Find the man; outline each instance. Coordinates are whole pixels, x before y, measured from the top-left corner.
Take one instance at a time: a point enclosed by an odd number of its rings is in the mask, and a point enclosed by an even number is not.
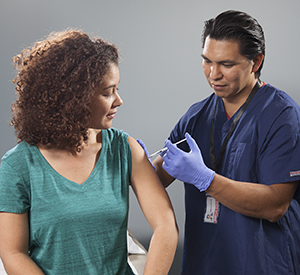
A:
[[[165,187],[172,183],[175,178],[185,182],[185,201],[186,213],[185,236],[182,266],[182,274],[192,275],[237,274],[251,275],[262,274],[300,274],[300,199],[298,185],[300,178],[300,108],[294,100],[283,92],[259,80],[265,53],[265,44],[263,30],[257,21],[246,13],[235,11],[227,11],[205,22],[202,40],[203,44],[203,71],[214,93],[202,101],[192,105],[175,126],[166,142],[167,152],[164,156],[158,156],[153,162],[158,175]],[[172,144],[186,137],[187,141],[177,146]]]

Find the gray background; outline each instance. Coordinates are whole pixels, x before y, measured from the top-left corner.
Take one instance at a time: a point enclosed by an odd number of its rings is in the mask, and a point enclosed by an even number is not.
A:
[[[122,54],[123,60],[120,65],[121,81],[119,87],[124,103],[113,122],[113,126],[124,130],[134,137],[142,139],[146,144],[150,153],[162,147],[166,138],[176,122],[192,103],[203,99],[212,92],[203,75],[201,64],[201,34],[204,20],[208,19],[227,9],[235,9],[245,11],[258,19],[265,31],[266,43],[266,57],[262,76],[263,80],[286,91],[300,104],[300,96],[298,91],[300,58],[298,52],[300,48],[299,32],[300,20],[299,12],[300,4],[299,0],[261,0],[243,1],[239,0],[185,1],[175,0],[171,1],[155,0],[148,1],[128,0],[50,0],[0,0],[0,73],[1,90],[0,97],[0,123],[1,135],[0,156],[16,144],[13,130],[9,125],[10,105],[15,99],[14,86],[11,82],[15,74],[10,58],[17,54],[24,48],[53,31],[58,31],[69,27],[82,29],[88,33],[99,36],[116,44]],[[170,274],[180,274],[180,267],[183,241],[184,221],[184,192],[182,182],[176,181],[167,189],[173,203],[180,231],[180,236],[177,254]],[[147,247],[152,231],[143,216],[132,193],[131,192],[129,227],[138,239]]]

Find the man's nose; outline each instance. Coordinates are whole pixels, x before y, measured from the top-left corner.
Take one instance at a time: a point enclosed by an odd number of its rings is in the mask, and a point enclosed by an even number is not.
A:
[[[211,64],[210,71],[210,75],[211,79],[215,79],[214,80],[222,78],[222,76],[223,76],[221,71],[220,66],[219,64],[213,64],[212,66]]]

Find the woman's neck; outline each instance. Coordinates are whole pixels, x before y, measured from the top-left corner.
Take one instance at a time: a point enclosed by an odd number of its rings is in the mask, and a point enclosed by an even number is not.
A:
[[[89,146],[95,145],[101,143],[102,143],[102,130],[100,129],[95,129],[89,128],[88,131],[88,139],[86,143],[83,143]]]
[[[60,149],[50,144],[46,145],[40,144],[36,146],[42,151],[51,151],[53,155],[54,154],[64,154],[76,156],[85,155],[86,153],[95,152],[99,151],[102,147],[102,131],[98,129],[88,129],[88,139],[86,142],[82,142],[79,148],[81,150],[77,151],[76,151],[75,147],[74,150]]]

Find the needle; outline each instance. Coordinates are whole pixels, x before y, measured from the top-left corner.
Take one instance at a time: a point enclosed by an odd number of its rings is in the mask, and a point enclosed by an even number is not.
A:
[[[169,149],[166,147],[164,148],[159,150],[149,156],[149,158],[151,158],[156,155],[166,151],[167,150]],[[185,141],[187,139],[185,138],[173,144],[175,145],[179,144]]]

